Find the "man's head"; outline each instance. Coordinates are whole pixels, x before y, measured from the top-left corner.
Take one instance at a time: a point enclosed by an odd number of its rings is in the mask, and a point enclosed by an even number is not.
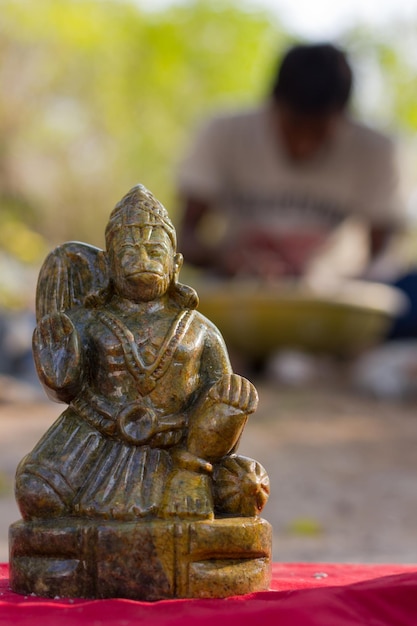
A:
[[[138,184],[118,203],[110,216],[106,229],[106,245],[114,287],[116,291],[120,295],[133,301],[149,301],[162,296],[166,293],[171,283],[178,275],[182,262],[182,256],[175,253],[176,245],[176,236],[174,227],[165,209],[144,186]]]
[[[331,138],[340,119],[347,106],[352,88],[352,72],[345,55],[340,49],[330,44],[297,45],[288,51],[281,63],[271,94],[275,108],[277,124],[289,156],[295,160],[305,160],[311,157]]]

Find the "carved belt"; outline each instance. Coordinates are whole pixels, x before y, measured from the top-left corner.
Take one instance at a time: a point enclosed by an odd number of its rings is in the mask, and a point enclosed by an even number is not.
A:
[[[91,426],[105,436],[117,439],[126,443],[136,445],[148,444],[152,447],[169,447],[178,443],[182,436],[182,428],[172,424],[173,429],[168,429],[161,432],[158,428],[158,421],[159,417],[156,411],[150,407],[142,400],[131,402],[116,411],[114,405],[102,397],[96,395],[88,388],[70,404],[74,411]],[[178,415],[179,422],[182,418]]]
[[[113,437],[117,435],[117,417],[115,414],[115,407],[103,397],[98,396],[89,389],[85,389],[82,394],[73,400],[70,405],[85,421],[104,435]]]

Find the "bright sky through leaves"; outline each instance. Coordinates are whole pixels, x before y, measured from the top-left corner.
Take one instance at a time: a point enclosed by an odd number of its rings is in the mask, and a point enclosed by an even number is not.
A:
[[[417,18],[417,0],[295,0],[241,0],[239,7],[246,6],[256,9],[266,9],[277,15],[286,27],[303,37],[315,39],[331,38],[336,37],[343,31],[360,22],[369,24],[373,26],[388,26],[391,20],[411,20]],[[178,0],[137,0],[140,5],[147,8],[162,8],[178,3]]]

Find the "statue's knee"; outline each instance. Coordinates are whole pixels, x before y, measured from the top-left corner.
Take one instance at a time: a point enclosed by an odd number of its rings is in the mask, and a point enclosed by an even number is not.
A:
[[[15,489],[17,502],[23,518],[27,519],[57,517],[64,515],[67,511],[67,507],[63,500],[56,490],[41,477],[31,473],[23,471],[17,475]]]

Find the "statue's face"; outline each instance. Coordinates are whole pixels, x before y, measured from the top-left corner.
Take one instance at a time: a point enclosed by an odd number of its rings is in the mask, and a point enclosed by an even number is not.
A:
[[[151,301],[165,294],[172,279],[175,271],[179,271],[177,255],[175,254],[169,237],[162,227],[143,226],[127,226],[122,228],[114,235],[109,252],[110,267],[114,285],[117,293],[123,297],[135,302],[142,301]]]

